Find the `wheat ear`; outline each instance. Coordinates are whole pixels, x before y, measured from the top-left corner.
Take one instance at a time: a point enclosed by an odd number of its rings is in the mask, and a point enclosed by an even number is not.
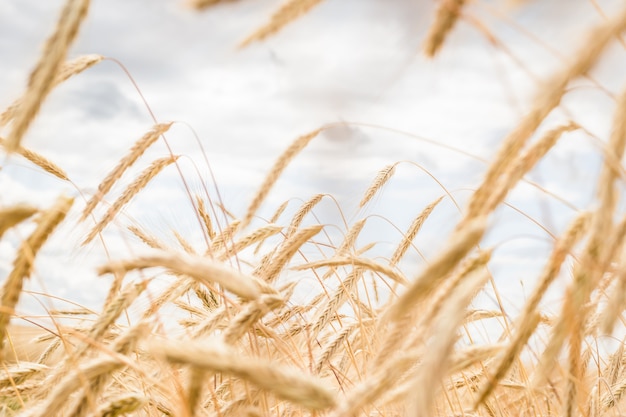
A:
[[[269,22],[258,29],[244,40],[241,42],[240,47],[244,47],[247,46],[253,42],[261,41],[279,31],[285,26],[308,12],[314,7],[323,1],[321,0],[286,0],[282,6],[273,14]]]
[[[293,235],[291,237],[284,241],[275,255],[264,269],[256,274],[266,282],[270,283],[274,281],[287,263],[303,245],[316,235],[323,229],[323,225],[313,225],[299,230]]]
[[[45,171],[55,176],[60,179],[65,181],[69,181],[69,178],[64,170],[54,163],[48,159],[41,155],[35,152],[25,148],[19,145],[15,152],[23,157],[41,168]],[[0,145],[6,148],[7,144],[6,140],[0,137]]]
[[[519,152],[533,133],[553,109],[558,106],[570,81],[587,73],[593,66],[612,39],[626,29],[626,7],[615,18],[597,27],[592,31],[579,49],[572,62],[561,71],[553,75],[543,87],[540,94],[536,98],[529,112],[525,115],[514,129],[505,139],[494,158],[494,162],[490,165],[483,181],[478,190],[473,194],[466,217],[466,221],[479,215],[484,208],[484,203],[488,199],[494,185],[498,178],[517,157]]]
[[[39,111],[41,105],[53,87],[55,80],[70,47],[77,34],[81,23],[85,18],[90,4],[89,0],[67,0],[53,33],[45,44],[43,53],[31,74],[29,83],[20,108],[15,115],[12,128],[7,139],[7,151],[14,152],[19,148],[21,140]]]
[[[270,293],[275,292],[271,288],[252,277],[246,275],[219,262],[203,257],[187,254],[162,252],[151,256],[140,257],[126,261],[114,262],[99,268],[97,273],[101,274],[110,273],[118,271],[122,272],[153,267],[163,267],[177,274],[187,275],[202,283],[207,284],[217,283],[227,290],[245,299],[253,300],[258,298],[262,292]]]
[[[82,213],[79,221],[85,220],[97,205],[111,189],[116,182],[120,179],[127,169],[131,167],[162,134],[168,131],[173,122],[168,123],[161,123],[157,124],[131,147],[130,152],[122,158],[114,168],[109,172],[105,178],[99,185],[96,193],[87,203]]]
[[[103,60],[104,56],[93,54],[89,55],[84,55],[76,58],[70,61],[65,62],[60,69],[57,74],[54,81],[54,85],[58,85],[73,76],[80,73]],[[4,126],[12,120],[22,105],[23,99],[21,98],[13,102],[0,116],[0,127]]]
[[[424,51],[427,56],[432,58],[440,49],[444,42],[446,37],[456,23],[460,15],[466,0],[440,0],[439,5],[437,9],[435,18],[429,30],[425,41],[424,42]]]
[[[150,352],[156,357],[162,357],[171,362],[182,363],[208,370],[237,376],[252,383],[257,386],[274,394],[279,397],[312,410],[321,410],[330,408],[337,403],[334,394],[326,388],[324,383],[313,376],[306,374],[299,370],[268,362],[260,358],[245,357],[231,349],[227,346],[216,342],[209,342],[183,341],[179,342],[167,341],[154,341],[149,347]]]
[[[26,412],[22,414],[22,417],[44,417],[54,415],[59,415],[61,408],[65,406],[70,395],[79,390],[84,382],[90,383],[102,375],[107,375],[121,368],[124,364],[119,359],[112,357],[105,357],[100,359],[96,359],[75,369],[72,373],[68,374],[56,384],[54,385],[52,390],[40,404],[32,406]]]
[[[422,226],[437,205],[438,205],[445,196],[441,196],[424,208],[420,214],[414,219],[399,245],[394,252],[389,262],[390,266],[394,266],[398,264],[401,259],[405,255]]]
[[[108,400],[108,401],[100,406],[94,415],[94,417],[115,417],[129,414],[141,408],[148,402],[147,398],[138,393],[127,393]]]
[[[291,237],[298,229],[307,214],[321,201],[325,194],[317,194],[310,199],[301,206],[293,217],[287,230],[287,238]]]
[[[108,225],[125,205],[137,194],[157,175],[166,167],[177,160],[178,156],[171,156],[156,160],[146,169],[131,183],[117,200],[111,205],[102,219],[96,224],[82,243],[82,245],[86,245]]]
[[[6,279],[2,288],[1,298],[0,319],[0,364],[4,359],[4,341],[6,336],[8,323],[22,291],[24,279],[29,277],[31,273],[36,255],[55,228],[62,222],[73,203],[74,198],[60,197],[51,208],[46,211],[41,213],[41,217],[37,221],[37,226],[30,236],[21,244],[16,257],[13,263],[13,268]]]
[[[18,224],[27,219],[37,212],[37,209],[30,206],[24,205],[16,205],[8,208],[0,209],[0,239],[6,231],[12,227]]]
[[[405,285],[409,284],[408,280],[400,273],[389,267],[376,262],[370,259],[348,256],[343,257],[336,257],[324,260],[317,261],[293,267],[292,269],[297,270],[314,269],[322,267],[333,267],[346,265],[350,265],[383,274],[400,284]]]
[[[202,10],[209,7],[217,5],[217,4],[238,1],[236,0],[187,0],[186,4],[188,5],[186,6],[193,8],[197,10]]]
[[[198,213],[202,220],[206,230],[209,239],[213,240],[215,236],[215,232],[212,223],[211,219],[206,209],[204,201],[201,197],[197,195],[196,198]]]
[[[307,146],[309,142],[321,132],[321,128],[316,130],[298,138],[281,154],[269,173],[266,177],[261,187],[250,204],[242,221],[241,227],[242,229],[249,225],[257,211],[284,170],[294,157]]]
[[[478,244],[484,233],[486,226],[486,218],[479,218],[474,221],[455,233],[446,246],[434,260],[424,269],[407,289],[388,309],[384,318],[393,321],[398,320],[411,311],[413,306],[431,294],[436,287],[440,284],[445,276],[464,258],[471,248]]]

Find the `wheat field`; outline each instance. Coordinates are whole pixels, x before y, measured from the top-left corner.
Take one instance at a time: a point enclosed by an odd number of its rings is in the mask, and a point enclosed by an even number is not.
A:
[[[617,416],[625,414],[622,396],[626,390],[623,311],[626,307],[626,220],[623,201],[623,156],[626,144],[626,90],[609,91],[613,114],[608,136],[599,138],[601,163],[588,206],[578,210],[560,234],[551,236],[547,255],[535,267],[537,275],[529,278],[520,308],[512,308],[500,295],[490,268],[499,248],[485,244],[485,236],[504,226],[493,218],[514,191],[560,142],[576,132],[592,135],[576,118],[555,125],[550,117],[578,80],[587,78],[609,48],[625,48],[626,6],[605,17],[594,27],[585,28],[577,49],[536,90],[524,113],[503,137],[487,162],[479,183],[466,185],[472,189],[433,255],[420,265],[405,260],[417,251],[415,240],[444,204],[457,201],[443,185],[441,194],[421,207],[385,257],[372,250],[385,238],[363,241],[372,216],[350,218],[339,241],[330,237],[335,227],[317,222],[315,208],[333,196],[315,193],[293,210],[293,200],[269,208],[270,216],[261,216],[286,170],[324,133],[344,123],[330,121],[291,140],[270,167],[244,211],[230,211],[218,193],[195,192],[182,177],[185,195],[193,211],[199,242],[174,229],[175,242],[161,240],[157,232],[124,215],[124,209],[165,171],[179,171],[185,155],[174,154],[167,139],[175,122],[156,119],[90,192],[83,192],[82,180],[66,173],[62,160],[54,161],[29,145],[28,135],[50,93],[59,85],[110,59],[98,54],[72,57],[71,50],[92,7],[90,0],[67,0],[31,71],[24,92],[0,113],[0,139],[6,162],[22,157],[41,174],[75,186],[75,196],[60,195],[49,207],[18,204],[0,206],[0,240],[16,241],[10,272],[2,277],[0,295],[0,416],[330,416]],[[33,275],[41,275],[37,256],[53,236],[64,232],[77,248],[109,246],[107,230],[120,229],[135,250],[103,260],[94,272],[109,284],[102,306],[48,310],[46,317],[24,315],[20,307]],[[420,52],[435,61],[459,23],[472,17],[464,11],[472,3],[461,0],[438,0]],[[259,26],[232,47],[246,49],[276,36],[323,5],[323,0],[286,0]],[[358,209],[385,204],[385,192],[403,161],[379,167],[369,186],[359,191]],[[211,13],[211,6],[228,8],[235,1],[190,0],[187,5],[193,12]],[[541,306],[558,279],[565,283],[558,303],[548,310]],[[144,157],[156,143],[164,143],[170,154],[146,162]],[[476,300],[493,293],[496,308],[484,309]],[[485,325],[497,336],[485,339],[474,332]],[[484,28],[484,36],[496,45],[499,41]],[[304,291],[299,277],[307,277]]]

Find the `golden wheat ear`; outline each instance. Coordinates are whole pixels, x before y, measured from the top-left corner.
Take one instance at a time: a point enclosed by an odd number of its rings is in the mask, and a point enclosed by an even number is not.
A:
[[[0,317],[0,352],[3,348],[7,331],[6,329],[21,294],[24,282],[31,274],[36,256],[38,252],[51,234],[64,219],[66,215],[73,203],[74,199],[66,197],[60,197],[51,208],[43,212],[37,221],[37,225],[29,237],[23,241],[19,248],[17,255],[13,263],[13,268],[4,282],[1,294]],[[4,358],[0,356],[0,364]]]
[[[36,213],[38,210],[30,206],[24,205],[15,205],[17,206],[8,207],[0,210],[0,239],[6,231],[12,227],[18,224],[27,219]]]
[[[279,31],[288,24],[309,12],[314,7],[321,3],[324,0],[287,0],[272,16],[269,22],[259,28],[253,33],[240,43],[240,47],[245,47],[254,42],[263,40]]]
[[[261,187],[253,199],[241,223],[240,228],[242,229],[248,226],[252,220],[256,212],[260,207],[274,185],[284,170],[295,157],[308,145],[310,141],[318,135],[322,129],[318,129],[299,137],[281,154],[273,166],[270,172],[266,177]]]
[[[147,168],[131,183],[117,200],[111,205],[102,219],[96,224],[82,243],[82,245],[86,245],[94,238],[103,231],[106,226],[111,222],[125,205],[136,195],[156,176],[166,167],[175,162],[179,156],[168,156],[155,161]]]
[[[145,152],[161,135],[168,131],[173,122],[167,123],[159,123],[155,125],[131,147],[130,152],[122,158],[99,185],[96,193],[87,203],[80,217],[81,222],[90,215],[97,205],[110,190],[113,186],[122,176]]]
[[[466,0],[440,0],[434,21],[430,28],[423,46],[425,54],[430,58],[434,57],[441,48],[446,38],[456,23],[460,15]]]
[[[201,10],[223,3],[229,3],[234,2],[239,0],[186,0],[186,6],[197,10]]]
[[[37,115],[43,102],[54,86],[58,74],[67,55],[70,46],[76,37],[80,26],[87,14],[90,2],[89,0],[67,0],[54,31],[45,44],[43,53],[31,74],[26,92],[19,107],[14,116],[12,129],[8,135],[6,148],[9,153],[18,150],[22,138]]]
[[[63,64],[56,75],[53,84],[55,86],[82,72],[103,60],[103,56],[95,54],[80,56]],[[13,119],[20,109],[23,104],[24,99],[23,97],[14,101],[0,116],[0,128],[6,125]]]

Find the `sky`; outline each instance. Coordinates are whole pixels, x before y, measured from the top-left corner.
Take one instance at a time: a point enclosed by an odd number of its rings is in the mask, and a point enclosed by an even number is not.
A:
[[[239,0],[197,12],[174,0],[94,0],[69,57],[96,52],[110,58],[54,89],[22,143],[66,168],[73,184],[58,181],[17,157],[4,158],[0,175],[0,206],[25,201],[45,208],[61,193],[78,197],[67,226],[42,254],[32,286],[95,306],[108,285],[105,279],[96,277],[92,268],[105,259],[101,243],[79,247],[91,224],[77,224],[77,216],[84,203],[80,194],[90,195],[111,168],[153,124],[141,94],[159,121],[176,121],[167,136],[192,192],[203,192],[205,185],[216,198],[207,159],[226,207],[240,216],[275,159],[296,137],[332,123],[287,169],[259,214],[266,219],[284,201],[291,198],[288,213],[317,193],[329,193],[314,213],[338,235],[345,232],[342,216],[351,221],[370,214],[363,242],[377,241],[384,257],[419,212],[443,193],[434,176],[462,203],[479,182],[490,156],[530,105],[542,82],[574,53],[589,28],[597,24],[620,7],[620,0],[478,1],[466,6],[466,18],[455,27],[439,55],[433,61],[421,55],[421,45],[434,13],[434,2],[427,0],[327,0],[273,37],[240,50],[237,45],[270,17],[280,0]],[[63,5],[61,0],[5,0],[0,3],[0,110],[19,96]],[[124,226],[133,221],[173,244],[172,230],[177,230],[201,248],[201,237],[178,173],[169,168],[126,208],[121,222],[107,227],[106,239],[114,256],[129,256],[139,244],[130,241]],[[580,209],[588,208],[599,163],[598,139],[580,132],[568,135],[528,177]],[[499,256],[493,263],[495,277],[507,284],[512,299],[519,293],[519,282],[535,272],[551,243],[549,236],[513,209],[496,212],[490,243],[500,243]],[[614,99],[587,80],[579,80],[542,127],[542,132],[572,117],[596,137],[605,141],[610,131]],[[519,186],[508,200],[555,233],[561,231],[576,212],[527,184]],[[591,75],[594,80],[615,96],[625,85],[626,49],[615,41]],[[416,242],[425,257],[432,256],[460,215],[452,202],[445,200]],[[364,211],[355,206],[378,171],[400,160],[394,178]],[[9,271],[16,246],[29,230],[19,229],[0,243],[0,275]],[[119,194],[132,177],[153,160],[166,154],[165,146],[158,142],[114,191]],[[480,29],[487,30],[504,46],[495,47]],[[418,267],[422,260],[415,251],[408,266]],[[129,72],[140,91],[140,95],[119,63]]]

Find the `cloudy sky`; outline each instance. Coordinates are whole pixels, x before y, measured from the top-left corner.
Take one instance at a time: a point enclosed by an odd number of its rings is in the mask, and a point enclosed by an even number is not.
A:
[[[213,185],[204,157],[210,162],[226,207],[240,215],[275,158],[294,138],[328,123],[347,122],[325,131],[295,160],[280,181],[261,214],[267,218],[281,202],[293,198],[292,210],[316,193],[332,193],[349,222],[368,214],[380,214],[390,222],[374,218],[367,236],[388,249],[401,238],[397,229],[404,230],[421,209],[444,192],[428,174],[435,176],[462,202],[476,185],[486,166],[480,160],[437,145],[430,141],[488,159],[531,102],[542,80],[560,67],[577,48],[588,29],[619,8],[621,0],[576,0],[476,1],[466,8],[467,18],[458,25],[435,60],[423,58],[420,49],[436,4],[429,0],[328,0],[269,40],[238,50],[238,43],[269,19],[280,0],[239,0],[198,13],[176,0],[94,0],[70,57],[94,52],[110,58],[53,90],[23,143],[65,167],[74,184],[61,183],[16,157],[4,159],[0,176],[0,205],[28,201],[44,207],[62,193],[77,196],[77,210],[84,204],[78,193],[89,194],[126,151],[153,123],[147,108],[118,62],[127,68],[159,121],[178,121],[167,135],[193,193]],[[5,0],[0,3],[0,110],[18,97],[64,2],[57,0]],[[576,132],[560,143],[530,177],[580,209],[588,206],[599,159],[597,139]],[[91,259],[102,259],[102,249],[97,242],[85,248],[77,247],[90,225],[76,225],[74,212],[71,228],[40,266],[37,277],[63,296],[95,303],[99,298],[87,290],[106,286],[93,275]],[[166,171],[126,209],[124,219],[135,221],[165,239],[172,240],[171,229],[178,230],[201,247],[198,230],[176,169]],[[521,280],[530,269],[523,258],[543,253],[551,242],[545,233],[514,211],[501,210],[494,221],[508,225],[489,237],[495,242],[504,242],[499,260],[503,270],[520,270],[501,279]],[[581,80],[541,129],[545,130],[571,116],[596,136],[606,141],[615,100],[588,80]],[[530,186],[520,186],[509,200],[557,234],[575,212]],[[613,95],[623,89],[626,60],[625,48],[616,41],[592,74],[594,80]],[[427,257],[436,247],[426,239],[444,236],[459,216],[453,204],[447,200],[424,231],[421,243]],[[391,183],[366,211],[358,211],[355,205],[380,168],[402,160]],[[321,222],[336,224],[338,232],[344,231],[336,204],[329,197],[316,210]],[[15,245],[21,237],[18,232],[0,244],[0,272],[9,271]],[[124,224],[109,226],[107,238],[113,247],[125,248]],[[127,178],[167,151],[164,145],[157,144]],[[483,32],[487,29],[504,47],[495,47]]]

